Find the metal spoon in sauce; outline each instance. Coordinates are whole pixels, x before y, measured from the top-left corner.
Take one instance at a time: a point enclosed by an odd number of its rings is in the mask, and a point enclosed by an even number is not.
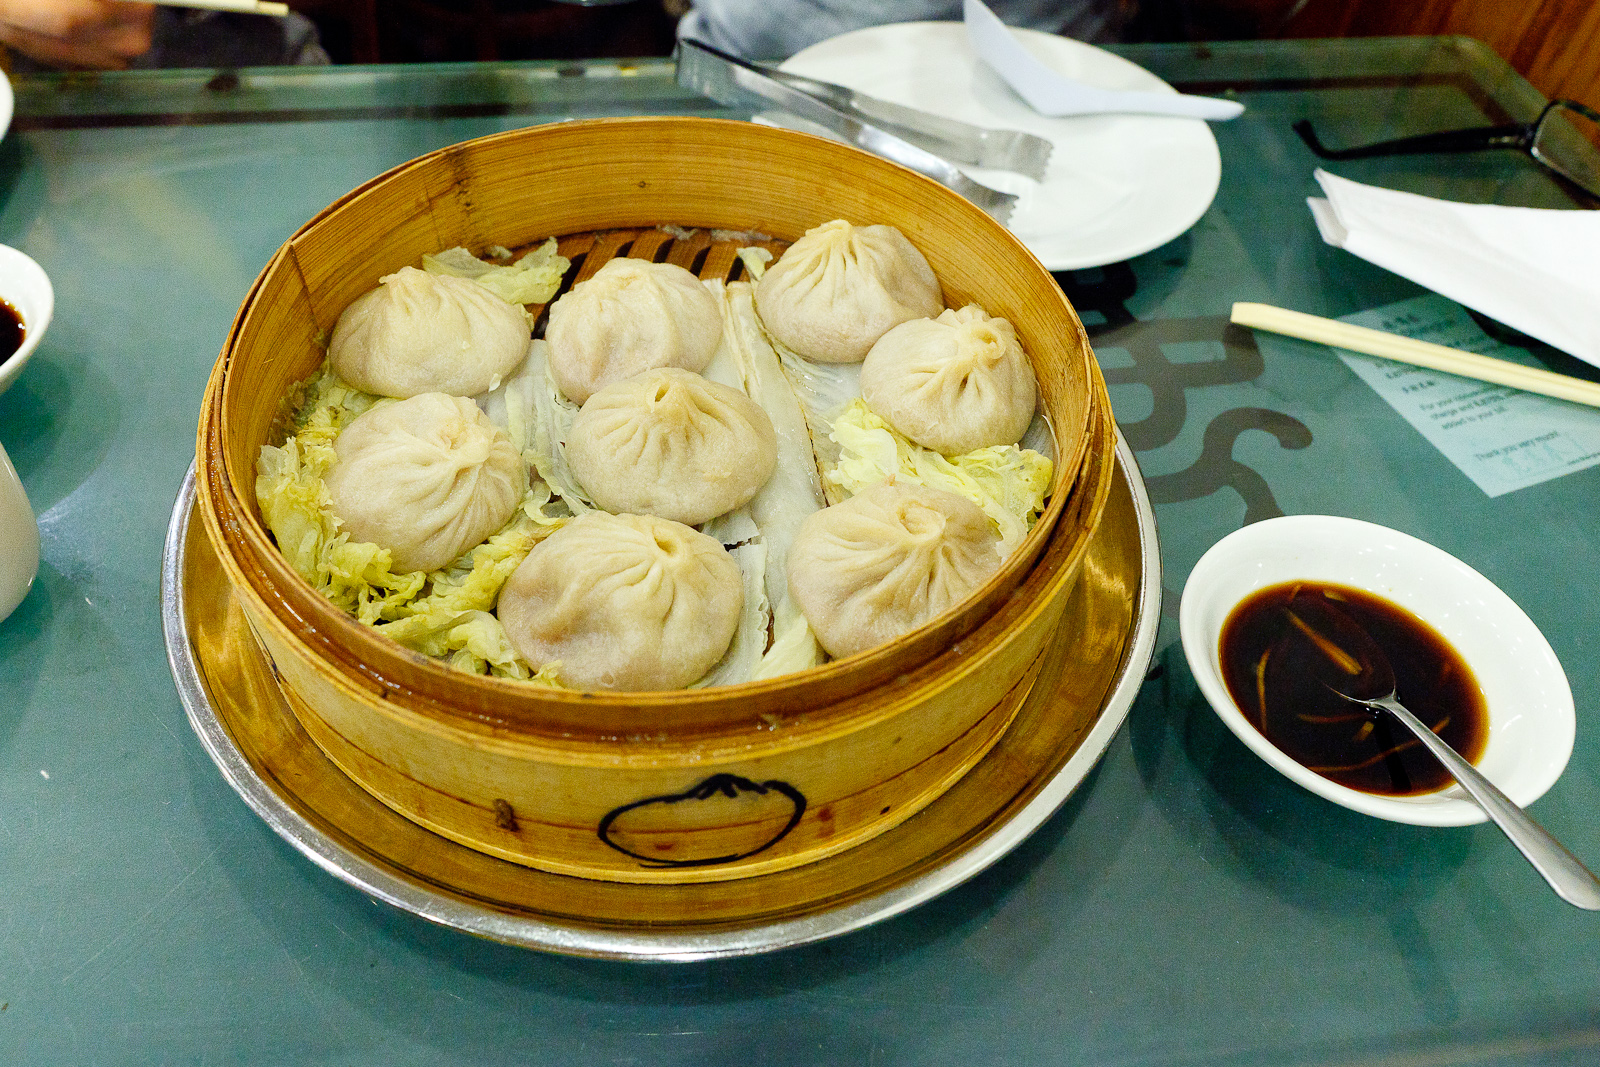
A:
[[[1379,645],[1359,625],[1339,626],[1339,645],[1296,620],[1297,624],[1327,656],[1343,665],[1357,665],[1355,672],[1345,666],[1348,681],[1324,682],[1333,692],[1359,705],[1389,713],[1411,731],[1565,901],[1585,910],[1600,910],[1600,881],[1578,859],[1397,700],[1395,678],[1390,661]]]

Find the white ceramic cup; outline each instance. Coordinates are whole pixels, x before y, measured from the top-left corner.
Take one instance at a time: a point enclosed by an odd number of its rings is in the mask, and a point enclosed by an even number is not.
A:
[[[4,448],[0,444],[0,622],[9,616],[27,594],[36,575],[39,562],[40,542],[37,524],[19,478]]]

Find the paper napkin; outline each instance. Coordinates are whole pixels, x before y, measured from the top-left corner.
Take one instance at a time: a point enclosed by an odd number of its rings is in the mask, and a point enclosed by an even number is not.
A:
[[[1314,173],[1327,197],[1307,199],[1324,240],[1592,364],[1600,367],[1600,211],[1539,209],[1457,203],[1360,184],[1319,169]]]
[[[1165,115],[1224,121],[1237,117],[1245,108],[1238,101],[1166,92],[1112,90],[1095,87],[1060,74],[1031,53],[999,17],[980,0],[963,0],[963,18],[969,42],[976,54],[1042,116],[1063,117],[1116,113]]]

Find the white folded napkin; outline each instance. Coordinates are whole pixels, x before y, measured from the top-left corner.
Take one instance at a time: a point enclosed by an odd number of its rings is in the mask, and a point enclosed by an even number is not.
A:
[[[1324,240],[1592,364],[1600,367],[1600,211],[1539,209],[1458,203],[1368,186],[1318,170],[1314,173],[1328,199],[1307,198]]]
[[[1104,89],[1065,77],[1032,54],[996,14],[980,0],[963,0],[963,18],[969,42],[976,54],[1042,116],[1063,117],[1119,113],[1174,116],[1224,121],[1237,117],[1245,108],[1237,101],[1160,91],[1131,91]]]

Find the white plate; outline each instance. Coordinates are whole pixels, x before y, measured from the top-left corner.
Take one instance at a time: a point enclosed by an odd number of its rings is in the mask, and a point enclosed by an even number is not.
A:
[[[959,22],[912,22],[873,27],[844,34],[809,47],[782,64],[784,70],[840,84],[886,100],[977,125],[1024,130],[1050,139],[1056,147],[1043,183],[1007,172],[964,167],[975,180],[1020,195],[1009,227],[1052,272],[1116,263],[1148,251],[1186,232],[1207,211],[1220,183],[1220,154],[1207,122],[1197,119],[1127,115],[1051,118],[1038,115],[971,51]],[[1082,42],[1037,31],[1016,29],[1019,38],[1029,50],[1059,73],[1095,86],[1123,90],[1174,91],[1165,82],[1131,62]]]
[[[1375,594],[1411,612],[1443,636],[1471,667],[1486,701],[1489,720],[1488,740],[1476,767],[1517,804],[1525,807],[1543,795],[1559,778],[1574,748],[1575,704],[1561,664],[1538,628],[1502,590],[1462,561],[1417,538],[1368,522],[1331,516],[1289,516],[1257,522],[1221,539],[1195,565],[1183,591],[1179,622],[1184,651],[1200,689],[1224,723],[1257,755],[1298,784],[1347,808],[1390,821],[1430,826],[1457,826],[1484,822],[1486,817],[1457,784],[1433,793],[1410,796],[1380,796],[1347,788],[1304,767],[1273,746],[1240,711],[1229,694],[1220,669],[1219,637],[1225,620],[1238,603],[1261,588],[1298,579],[1333,582]]]

